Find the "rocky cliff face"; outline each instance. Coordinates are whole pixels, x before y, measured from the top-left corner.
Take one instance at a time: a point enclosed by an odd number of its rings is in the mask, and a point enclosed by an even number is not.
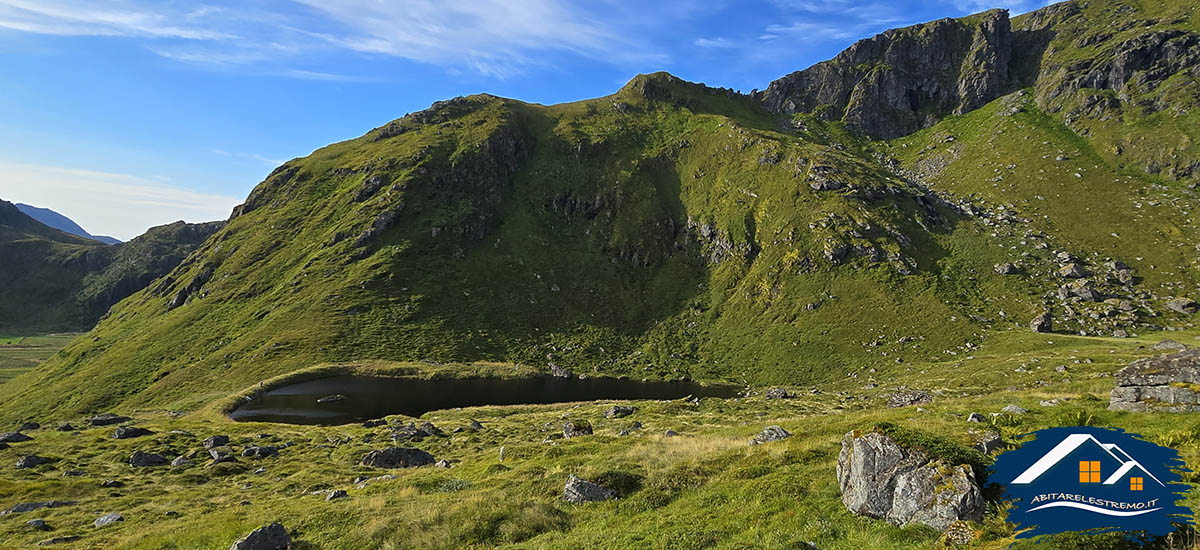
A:
[[[771,111],[787,114],[811,112],[831,120],[842,120],[849,126],[877,138],[894,138],[930,126],[946,115],[962,113],[979,107],[1005,93],[1012,85],[1010,66],[1013,39],[1007,10],[994,10],[964,19],[944,19],[916,26],[891,30],[856,43],[833,59],[776,80],[764,91],[754,93],[754,98]]]

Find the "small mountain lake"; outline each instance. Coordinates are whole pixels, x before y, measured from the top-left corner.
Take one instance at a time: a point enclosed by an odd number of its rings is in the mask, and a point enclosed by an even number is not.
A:
[[[270,390],[235,410],[231,415],[233,420],[315,425],[332,425],[352,423],[397,414],[416,416],[435,410],[488,405],[544,404],[608,399],[619,400],[652,400],[675,399],[688,396],[729,398],[739,396],[741,389],[735,386],[704,385],[696,382],[670,381],[646,381],[610,378],[572,378],[540,377],[513,379],[482,378],[433,380],[358,376],[338,376],[298,383]]]

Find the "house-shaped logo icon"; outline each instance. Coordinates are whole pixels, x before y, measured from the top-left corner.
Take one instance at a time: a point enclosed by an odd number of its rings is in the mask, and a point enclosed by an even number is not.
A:
[[[1134,492],[1144,491],[1146,483],[1154,483],[1161,487],[1167,485],[1115,443],[1105,443],[1088,433],[1074,433],[1069,435],[1009,483],[1020,485],[1032,484],[1052,470],[1070,469],[1077,464],[1078,483],[1082,488],[1090,485],[1115,486],[1121,484]],[[1066,501],[1048,502],[1029,511],[1055,507],[1071,507],[1108,515],[1121,516],[1141,515],[1155,511],[1159,508],[1123,511],[1107,509],[1080,502]]]
[[[1181,473],[1186,470],[1178,452],[1117,429],[1088,427],[1046,429],[1033,433],[1034,439],[998,456],[989,476],[991,482],[1004,485],[1004,499],[1014,503],[1008,519],[1025,529],[1019,538],[1069,531],[1082,531],[1091,529],[1141,531],[1162,535],[1174,531],[1172,522],[1191,516],[1190,510],[1180,504],[1189,486],[1181,482]]]

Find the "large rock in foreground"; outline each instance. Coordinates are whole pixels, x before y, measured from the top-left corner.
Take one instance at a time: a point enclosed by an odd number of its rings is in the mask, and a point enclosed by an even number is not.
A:
[[[1109,410],[1182,412],[1200,411],[1200,350],[1190,350],[1162,356],[1141,359],[1121,369],[1116,375],[1117,386],[1111,391]]]
[[[941,530],[960,520],[982,521],[984,501],[972,467],[964,464],[951,464],[940,458],[932,458],[920,449],[904,447],[890,436],[880,431],[863,432],[853,431],[845,435],[837,465],[837,475],[844,505],[853,513],[886,520],[897,526],[919,523]]]
[[[230,550],[290,550],[292,547],[290,535],[281,523],[275,522],[257,529],[231,545]]]

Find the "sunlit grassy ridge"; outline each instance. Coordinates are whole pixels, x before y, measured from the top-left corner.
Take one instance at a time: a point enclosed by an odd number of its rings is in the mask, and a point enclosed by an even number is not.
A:
[[[814,383],[960,347],[980,334],[961,307],[992,291],[964,276],[969,272],[1012,295],[984,308],[1026,318],[1034,309],[1020,300],[1034,292],[1029,282],[992,276],[994,239],[950,209],[925,204],[922,192],[854,154],[845,134],[818,122],[801,135],[776,129],[779,122],[741,97],[660,75],[641,76],[612,97],[546,108],[485,96],[467,98],[400,121],[353,141],[333,145],[283,166],[251,195],[248,208],[167,278],[121,304],[89,337],[76,342],[37,375],[12,382],[12,391],[26,396],[20,413],[92,410],[124,402],[190,408],[270,377],[322,362],[369,359],[520,362],[543,368],[551,361],[585,373],[758,382],[804,380]],[[830,166],[834,177],[854,184],[850,192],[816,192],[808,186],[812,166]],[[395,211],[391,226],[368,240],[359,236]],[[201,281],[182,307],[168,306],[192,281]],[[951,258],[956,247],[985,251],[972,258]],[[85,378],[94,382],[69,393],[61,389]],[[380,140],[398,124],[408,130]]]

